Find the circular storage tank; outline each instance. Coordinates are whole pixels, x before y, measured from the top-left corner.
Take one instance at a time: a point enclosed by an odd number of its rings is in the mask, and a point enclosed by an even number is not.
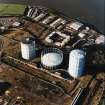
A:
[[[77,78],[81,76],[84,72],[85,67],[84,69],[85,65],[85,61],[86,53],[84,51],[80,50],[76,49],[78,50],[73,50],[70,52],[69,59],[69,66],[68,71],[71,76],[75,78]]]
[[[34,38],[30,37],[25,37],[21,43],[21,54],[23,59],[28,60],[29,60],[35,57],[35,51],[36,53],[35,48],[35,42]]]
[[[62,64],[63,60],[63,52],[60,50],[56,48],[49,48],[44,50],[43,49],[41,56],[41,62],[42,66],[46,68],[47,69],[56,69]]]

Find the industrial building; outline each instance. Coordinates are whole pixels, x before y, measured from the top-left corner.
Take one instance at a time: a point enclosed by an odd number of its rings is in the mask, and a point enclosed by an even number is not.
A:
[[[3,21],[7,20],[13,20],[7,22],[5,26],[0,20],[1,26],[1,33],[0,38],[3,42],[2,51],[0,50],[0,59],[2,63],[0,63],[0,77],[3,81],[0,81],[0,85],[5,83],[4,81],[11,83],[12,86],[10,86],[7,88],[2,88],[3,95],[0,95],[0,104],[3,105],[18,105],[36,105],[36,101],[38,104],[37,105],[79,105],[78,102],[80,102],[80,105],[99,105],[101,99],[104,93],[104,82],[105,84],[104,78],[105,74],[104,71],[98,71],[96,65],[99,64],[105,67],[105,36],[100,33],[96,30],[87,24],[81,22],[76,19],[72,19],[56,13],[49,9],[44,7],[38,6],[27,6],[27,7],[23,15],[16,17],[4,16],[4,20],[3,17],[0,17]],[[4,27],[7,27],[4,32]],[[95,65],[96,69],[93,69]],[[41,103],[39,99],[42,99]],[[1,45],[0,48],[1,49]]]

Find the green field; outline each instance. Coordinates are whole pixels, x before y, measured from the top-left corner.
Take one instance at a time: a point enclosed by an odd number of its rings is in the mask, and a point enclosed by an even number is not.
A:
[[[24,13],[26,6],[25,5],[15,4],[0,4],[0,15],[22,15]]]

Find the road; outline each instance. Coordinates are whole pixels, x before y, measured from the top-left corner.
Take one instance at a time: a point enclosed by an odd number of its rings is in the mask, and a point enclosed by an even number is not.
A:
[[[105,8],[104,10],[105,5],[104,7],[105,3],[104,2],[105,0],[0,0],[1,3],[14,3],[35,5],[41,5],[45,6],[49,8],[53,8],[57,10],[70,17],[74,18],[78,18],[78,17],[82,20],[86,21],[93,24],[94,25],[102,32],[105,34],[105,28],[104,30],[105,26],[104,21],[105,16],[104,18],[105,10],[104,12]]]

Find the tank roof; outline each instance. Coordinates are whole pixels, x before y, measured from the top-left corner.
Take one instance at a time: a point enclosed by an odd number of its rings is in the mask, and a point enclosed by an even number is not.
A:
[[[51,52],[46,54],[42,57],[42,60],[43,64],[50,67],[57,66],[62,62],[62,58],[60,54],[52,52],[51,54]]]
[[[32,37],[24,37],[22,41],[22,43],[26,44],[30,44],[34,41],[36,40]]]

